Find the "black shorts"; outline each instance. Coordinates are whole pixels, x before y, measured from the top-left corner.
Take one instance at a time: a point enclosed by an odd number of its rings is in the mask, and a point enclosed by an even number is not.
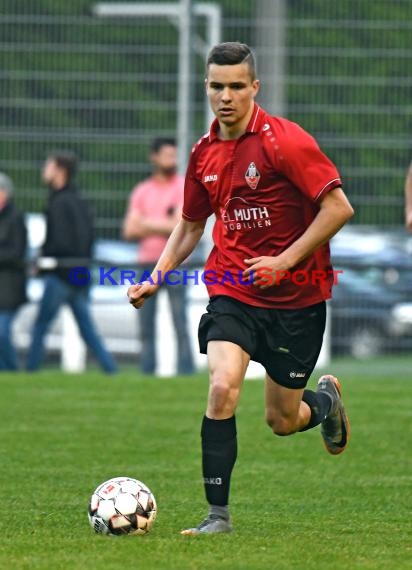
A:
[[[206,313],[202,315],[199,326],[199,340],[200,352],[207,354],[207,343],[212,340],[223,340],[235,343],[250,355],[251,359],[262,364],[269,376],[277,383],[288,388],[299,389],[305,387],[316,364],[321,349],[326,320],[326,306],[325,302],[300,309],[271,309],[251,306],[227,296],[216,296],[211,298]]]

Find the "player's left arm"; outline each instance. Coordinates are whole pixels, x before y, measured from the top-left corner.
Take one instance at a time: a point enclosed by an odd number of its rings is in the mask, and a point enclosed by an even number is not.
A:
[[[276,277],[276,272],[283,271],[288,271],[310,255],[337,233],[340,228],[353,216],[354,211],[349,201],[340,187],[333,189],[326,193],[321,202],[319,212],[303,234],[290,246],[278,256],[262,256],[244,260],[248,267],[244,272],[244,277],[247,278],[250,272],[254,270],[255,278],[255,283],[261,280],[256,271],[265,269],[267,274],[271,272],[273,277]],[[258,286],[263,289],[267,288],[271,284],[262,284]]]

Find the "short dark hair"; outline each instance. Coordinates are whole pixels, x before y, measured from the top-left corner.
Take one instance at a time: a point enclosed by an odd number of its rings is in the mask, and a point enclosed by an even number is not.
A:
[[[238,42],[223,42],[213,47],[207,58],[206,71],[208,71],[210,64],[225,65],[235,65],[245,63],[249,66],[252,79],[253,81],[256,77],[256,64],[255,57],[250,47],[246,44]]]
[[[65,170],[67,179],[67,182],[71,182],[74,178],[77,172],[78,160],[74,152],[68,151],[54,151],[49,154],[47,158],[48,160],[52,160],[61,168]]]
[[[158,153],[161,149],[162,147],[167,146],[171,146],[175,147],[177,146],[176,141],[174,138],[170,137],[158,137],[153,140],[151,144],[150,149],[151,153]]]

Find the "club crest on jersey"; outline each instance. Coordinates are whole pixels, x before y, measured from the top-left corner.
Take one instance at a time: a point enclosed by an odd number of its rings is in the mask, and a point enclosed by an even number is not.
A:
[[[245,174],[245,179],[249,187],[254,191],[257,187],[261,176],[254,162],[251,162],[249,165],[247,170]]]

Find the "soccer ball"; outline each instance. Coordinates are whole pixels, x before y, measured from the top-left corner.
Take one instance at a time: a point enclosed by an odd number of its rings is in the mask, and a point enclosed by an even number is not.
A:
[[[157,507],[155,497],[147,486],[139,480],[127,477],[116,477],[105,482],[98,486],[92,495],[88,510],[88,516],[90,524],[96,533],[108,535],[122,535],[126,534],[137,535],[143,535],[150,531],[157,514]]]

